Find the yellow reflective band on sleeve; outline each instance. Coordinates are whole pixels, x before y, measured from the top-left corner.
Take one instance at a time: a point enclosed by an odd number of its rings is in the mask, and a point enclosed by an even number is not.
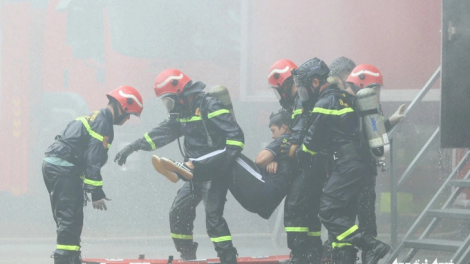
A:
[[[300,114],[302,114],[302,109],[298,109],[294,110],[292,115],[292,119],[296,118],[294,117]]]
[[[79,251],[80,247],[79,246],[71,245],[63,245],[57,244],[57,247],[56,248],[60,250],[76,251]]]
[[[309,150],[303,143],[302,145],[302,149],[303,151],[308,153],[312,155],[315,155],[316,153],[316,152]]]
[[[332,248],[339,248],[347,246],[352,246],[352,244],[348,243],[342,243],[332,242]]]
[[[178,234],[171,233],[171,237],[173,238],[185,240],[192,240],[193,238],[193,236],[192,235],[188,235]]]
[[[222,109],[215,111],[209,114],[208,113],[208,118],[210,118],[226,113],[230,113],[230,111],[226,109]]]
[[[321,236],[321,231],[317,231],[319,232],[308,232],[308,236],[312,236],[317,237]]]
[[[359,226],[355,225],[353,226],[349,229],[343,233],[338,236],[337,239],[339,241],[340,241],[345,238],[349,235],[351,234],[359,228],[357,227]]]
[[[101,181],[95,181],[85,178],[84,179],[84,184],[86,184],[98,187],[103,185],[103,182]]]
[[[232,240],[231,236],[221,236],[223,237],[219,237],[211,238],[211,241],[215,243],[221,242],[230,241]]]
[[[327,109],[323,108],[315,107],[312,112],[313,113],[319,113],[327,115],[342,115],[350,112],[354,112],[354,110],[353,109],[349,107],[339,110],[331,109]]]
[[[190,118],[179,118],[175,119],[179,122],[183,122],[182,123],[188,122],[201,121],[202,119],[202,117],[200,116],[194,116]]]
[[[285,227],[285,231],[288,232],[305,232],[307,233],[309,229],[307,228],[309,227]]]
[[[144,136],[146,140],[150,145],[152,148],[153,151],[154,149],[155,151],[156,147],[154,143],[148,134],[147,132]]]
[[[244,143],[239,141],[231,140],[226,140],[226,145],[232,145],[241,147],[243,149],[244,147]]]
[[[83,124],[90,135],[92,137],[102,142],[103,142],[103,136],[99,134],[92,130],[87,120],[83,117],[80,117],[75,120],[80,120]],[[108,143],[107,148],[109,149],[111,145],[111,144]]]

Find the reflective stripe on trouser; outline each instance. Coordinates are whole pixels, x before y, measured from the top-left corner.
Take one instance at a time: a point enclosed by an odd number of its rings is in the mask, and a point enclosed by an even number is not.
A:
[[[196,215],[196,208],[202,199],[202,192],[208,192],[209,183],[193,183],[191,187],[191,182],[185,182],[179,190],[170,210],[170,224],[171,236],[178,252],[182,252],[192,247],[193,243],[193,225]]]
[[[185,182],[179,191],[177,195],[170,211],[170,226],[172,234],[192,235],[193,228],[193,224],[196,214],[195,209],[202,199],[205,206],[206,220],[206,229],[209,236],[213,242],[216,250],[219,254],[224,250],[232,247],[231,235],[226,222],[223,217],[223,213],[227,191],[227,187],[217,176],[216,179],[208,182]],[[172,237],[177,250],[181,252],[192,245],[193,240]]]
[[[293,251],[307,251],[313,246],[321,248],[321,240],[320,236],[312,236],[321,231],[321,223],[318,217],[319,207],[319,202],[324,181],[326,177],[325,161],[317,157],[313,157],[309,163],[309,168],[301,170],[292,183],[286,198],[285,205],[284,223],[287,234],[287,243],[289,248]],[[304,228],[302,229],[294,229],[296,228]]]
[[[80,248],[80,239],[83,223],[83,206],[84,202],[83,181],[80,177],[80,171],[74,166],[58,166],[47,162],[43,162],[42,169],[44,182],[49,193],[53,217],[56,223],[57,229],[57,241],[56,250],[71,251],[78,251]]]
[[[358,209],[357,216],[358,220],[359,232],[367,234],[373,237],[377,237],[377,229],[375,209],[376,195],[375,189],[376,183],[376,177],[371,177],[373,178],[368,179],[366,184],[362,190],[359,195],[358,202]]]
[[[348,246],[348,243],[360,248],[363,244],[362,236],[355,224],[357,209],[358,196],[366,182],[367,177],[372,177],[367,165],[358,160],[338,160],[332,171],[327,183],[323,189],[323,194],[321,198],[320,211],[320,217],[323,224],[327,229],[329,234],[329,238],[334,248]]]

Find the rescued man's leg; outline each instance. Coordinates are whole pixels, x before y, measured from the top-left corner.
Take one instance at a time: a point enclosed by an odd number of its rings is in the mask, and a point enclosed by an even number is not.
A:
[[[170,210],[170,225],[171,235],[177,251],[181,253],[181,258],[184,260],[192,260],[196,259],[196,252],[198,244],[193,241],[193,225],[196,215],[196,208],[202,199],[201,192],[201,184],[188,181],[187,180],[179,190]]]

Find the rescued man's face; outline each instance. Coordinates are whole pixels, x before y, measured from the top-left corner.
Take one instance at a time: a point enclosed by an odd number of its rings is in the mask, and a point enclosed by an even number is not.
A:
[[[275,125],[272,125],[270,128],[270,129],[272,133],[272,137],[273,139],[277,139],[278,137],[284,133],[285,133],[285,128],[283,128],[284,126],[279,127]]]

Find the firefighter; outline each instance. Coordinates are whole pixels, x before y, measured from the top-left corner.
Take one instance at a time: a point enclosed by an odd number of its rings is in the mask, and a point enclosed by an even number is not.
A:
[[[375,211],[376,195],[375,189],[376,185],[376,177],[372,177],[364,187],[359,196],[357,217],[358,221],[359,231],[377,238],[377,228]],[[346,80],[350,85],[350,94],[355,95],[361,88],[373,88],[378,96],[380,95],[380,91],[383,86],[383,76],[379,70],[375,66],[367,64],[361,64],[354,68]],[[403,103],[392,116],[384,122],[386,130],[388,131],[404,117],[404,112],[406,108]],[[366,253],[363,250],[361,259],[367,259]]]
[[[328,79],[329,84],[336,83],[340,89],[345,90],[349,89],[349,85],[346,81],[346,80],[351,72],[356,66],[356,64],[350,59],[346,57],[342,56],[333,60],[328,67],[329,67],[330,71],[330,76],[332,77]]]
[[[287,239],[288,248],[291,250],[289,263],[320,263],[322,254],[321,227],[321,223],[318,217],[320,196],[322,187],[326,178],[326,172],[325,163],[321,156],[316,156],[297,161],[297,166],[299,169],[296,174],[288,192],[285,202],[284,215],[284,222]],[[316,99],[312,91],[305,89],[300,89],[295,85],[291,72],[298,67],[288,60],[282,60],[275,63],[271,68],[268,77],[268,82],[281,97],[280,103],[283,108],[292,109],[291,125],[293,133],[291,137],[281,150],[284,155],[289,153],[289,144],[296,145],[301,143],[308,127],[308,124],[312,122],[311,115],[311,111],[315,103]],[[322,75],[328,75],[327,67],[315,69]],[[283,103],[283,99],[292,103],[292,107]],[[293,101],[284,99],[293,97]]]
[[[57,226],[57,245],[53,256],[55,264],[81,264],[80,251],[80,238],[83,221],[84,192],[91,193],[93,209],[107,210],[106,201],[110,201],[103,190],[103,181],[100,170],[107,161],[107,152],[113,140],[114,134],[113,125],[122,125],[128,120],[131,114],[139,116],[144,108],[142,98],[137,90],[129,86],[122,86],[107,94],[109,102],[107,107],[96,111],[87,116],[82,116],[69,123],[63,132],[55,137],[55,141],[46,151],[42,167],[43,177],[50,199],[54,219]]]
[[[294,105],[294,99],[297,93],[297,89],[294,84],[291,73],[292,69],[297,68],[296,64],[291,61],[286,59],[282,59],[275,62],[271,67],[269,71],[268,78],[268,84],[275,94],[282,108],[288,112],[292,113]]]
[[[305,137],[301,146],[293,146],[294,155],[301,159],[305,156],[316,156],[326,153],[328,161],[329,178],[323,189],[319,215],[322,222],[329,232],[329,239],[332,243],[333,251],[333,264],[351,264],[356,262],[357,247],[366,253],[367,258],[362,260],[364,264],[375,264],[388,253],[390,247],[367,233],[361,233],[355,223],[358,197],[363,187],[374,175],[376,165],[370,151],[364,135],[361,131],[358,110],[354,97],[348,93],[339,89],[335,84],[329,85],[326,76],[318,75],[316,70],[327,66],[315,58],[305,61],[294,74],[294,80],[298,88],[305,87],[313,90],[315,96],[320,96],[312,111],[314,121]]]
[[[237,252],[232,243],[232,238],[227,224],[223,216],[228,184],[224,176],[231,167],[244,146],[244,136],[243,132],[230,113],[219,100],[202,92],[206,85],[201,82],[193,81],[178,69],[167,69],[157,76],[154,89],[157,96],[161,98],[170,115],[169,119],[165,120],[141,138],[128,145],[116,155],[115,161],[120,165],[124,164],[128,156],[132,153],[139,150],[151,151],[166,145],[184,135],[184,142],[182,150],[186,164],[180,163],[182,167],[192,166],[194,170],[194,175],[198,175],[198,181],[186,181],[178,192],[170,211],[170,224],[171,234],[177,250],[183,260],[192,260],[196,259],[197,242],[193,242],[193,225],[196,215],[196,207],[203,200],[205,207],[207,232],[213,243],[222,263],[236,263]]]

